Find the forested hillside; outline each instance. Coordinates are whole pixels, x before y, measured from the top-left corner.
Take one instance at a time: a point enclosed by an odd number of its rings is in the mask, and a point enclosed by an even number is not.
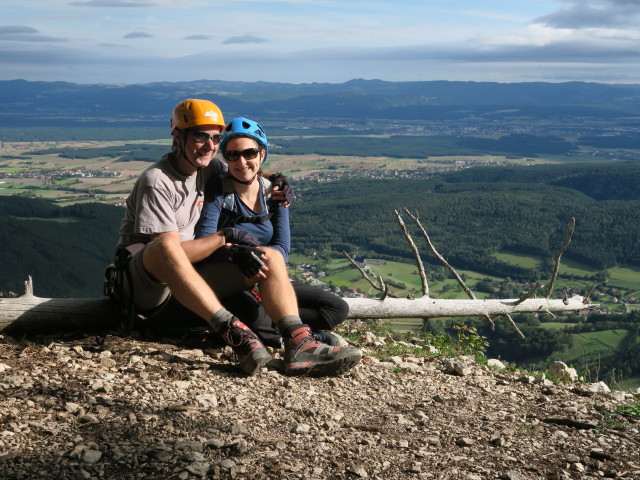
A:
[[[502,264],[489,254],[502,250],[520,251],[548,258],[546,268],[551,268],[553,256],[563,243],[571,216],[576,218],[576,232],[570,247],[565,255],[600,269],[627,264],[640,265],[640,226],[636,219],[640,206],[640,164],[614,164],[605,166],[538,166],[511,168],[475,168],[426,180],[389,179],[385,180],[353,180],[324,184],[304,183],[299,186],[299,198],[292,213],[294,246],[304,250],[345,250],[368,256],[384,255],[411,258],[411,252],[402,238],[393,214],[394,209],[407,208],[417,213],[439,250],[454,265],[504,277],[532,279],[547,276],[550,270],[542,273]]]
[[[79,204],[62,208],[42,200],[16,196],[6,197],[0,196],[0,266],[0,292],[11,292],[22,293],[22,285],[28,274],[33,277],[36,295],[44,297],[93,297],[101,295],[102,273],[107,264],[111,262],[117,238],[116,234],[123,209],[101,204]]]

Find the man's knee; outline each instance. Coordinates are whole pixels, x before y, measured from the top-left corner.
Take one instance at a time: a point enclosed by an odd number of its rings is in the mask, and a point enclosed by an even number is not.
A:
[[[184,253],[178,236],[164,235],[155,239],[146,245],[143,252],[142,262],[146,271],[153,276],[160,279],[167,268],[173,265],[180,265],[179,255]]]
[[[153,240],[147,245],[147,249],[155,254],[164,256],[168,256],[176,252],[176,247],[181,247],[179,236],[175,235],[161,235]]]

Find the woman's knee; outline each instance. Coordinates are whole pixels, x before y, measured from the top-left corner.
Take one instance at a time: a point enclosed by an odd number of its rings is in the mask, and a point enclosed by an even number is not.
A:
[[[267,259],[265,263],[266,263],[267,267],[271,268],[278,267],[286,267],[286,263],[282,254],[280,251],[273,249],[269,247],[259,247],[265,251]]]

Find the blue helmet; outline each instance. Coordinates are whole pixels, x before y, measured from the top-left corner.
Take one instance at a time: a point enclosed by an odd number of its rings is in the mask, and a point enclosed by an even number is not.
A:
[[[239,137],[247,137],[254,140],[265,149],[265,156],[263,161],[266,161],[268,154],[268,143],[266,134],[260,125],[255,121],[242,117],[236,117],[226,127],[223,133],[223,137],[219,145],[220,151],[224,154],[227,144],[232,138]]]

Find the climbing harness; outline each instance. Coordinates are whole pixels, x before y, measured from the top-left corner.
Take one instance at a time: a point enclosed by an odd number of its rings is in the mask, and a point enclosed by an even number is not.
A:
[[[171,297],[171,294],[158,306],[150,310],[142,312],[137,309],[134,304],[134,288],[129,267],[129,264],[133,256],[144,247],[144,243],[137,243],[124,247],[118,247],[115,257],[114,263],[108,265],[104,272],[104,283],[103,292],[105,296],[108,296],[115,316],[119,322],[121,327],[125,332],[129,332],[135,328],[136,321],[147,320],[162,310],[167,304]]]

